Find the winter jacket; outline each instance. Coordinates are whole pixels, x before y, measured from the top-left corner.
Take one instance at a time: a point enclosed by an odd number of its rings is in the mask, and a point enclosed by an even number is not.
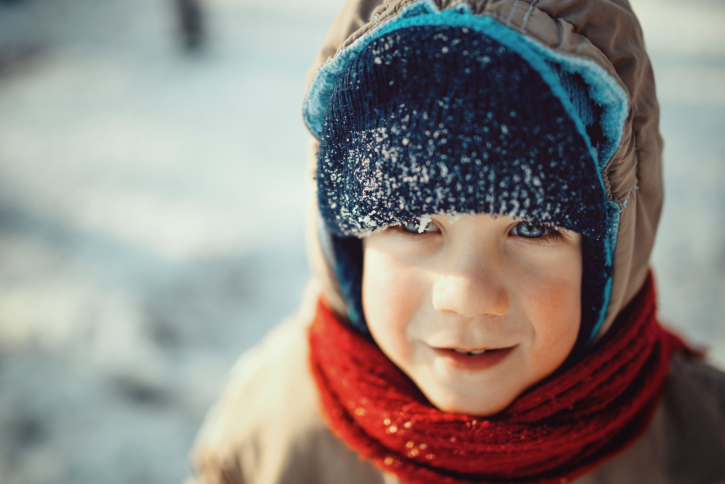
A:
[[[645,50],[641,28],[629,4],[623,0],[352,0],[346,3],[330,29],[311,72],[310,81],[321,68],[366,35],[417,1],[445,10],[465,2],[474,14],[489,16],[548,49],[554,55],[597,64],[627,96],[628,106],[619,144],[601,173],[609,200],[619,211],[613,265],[613,279],[606,320],[599,333],[604,334],[622,309],[634,298],[645,280],[663,198],[661,171],[662,141],[658,132],[659,114],[651,65]],[[281,325],[240,360],[220,401],[207,417],[192,454],[196,475],[190,482],[207,483],[399,483],[398,479],[376,469],[331,434],[321,418],[316,389],[309,371],[306,329],[313,317],[314,304],[321,294],[339,315],[347,314],[336,276],[319,233],[316,204],[310,204],[308,249],[315,280],[297,316]],[[579,483],[725,483],[725,375],[701,361],[678,356],[673,361],[660,405],[646,433],[630,447],[575,482]],[[313,138],[310,161],[311,175],[315,172],[318,141]]]

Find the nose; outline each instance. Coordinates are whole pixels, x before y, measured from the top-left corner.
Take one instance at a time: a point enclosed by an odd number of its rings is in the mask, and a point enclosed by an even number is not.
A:
[[[502,315],[509,309],[509,296],[502,280],[491,271],[484,269],[475,269],[473,270],[439,275],[433,284],[433,305],[436,310],[454,312],[462,316],[469,318],[486,315]]]

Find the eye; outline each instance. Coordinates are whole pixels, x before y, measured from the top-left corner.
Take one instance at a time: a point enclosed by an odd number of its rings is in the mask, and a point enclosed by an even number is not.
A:
[[[423,221],[420,219],[415,219],[417,220],[402,222],[400,226],[402,231],[411,234],[415,234],[440,233],[440,229],[432,222],[428,219],[427,221]],[[425,227],[421,228],[424,223],[425,223]]]
[[[556,236],[560,235],[558,231],[549,225],[524,221],[525,222],[520,222],[511,230],[510,235],[518,236],[531,239],[541,238],[547,236]]]

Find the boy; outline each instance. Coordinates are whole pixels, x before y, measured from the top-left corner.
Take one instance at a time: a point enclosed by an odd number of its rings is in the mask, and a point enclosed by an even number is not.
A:
[[[652,76],[638,24],[628,6],[606,2],[402,0],[398,2],[347,2],[327,38],[304,104],[305,122],[319,143],[315,150],[317,201],[312,257],[321,289],[313,290],[297,319],[281,327],[241,361],[229,388],[201,431],[195,455],[198,482],[312,483],[561,482],[725,482],[725,376],[704,364],[676,337],[656,323],[653,281],[647,269],[662,197],[657,109]]]

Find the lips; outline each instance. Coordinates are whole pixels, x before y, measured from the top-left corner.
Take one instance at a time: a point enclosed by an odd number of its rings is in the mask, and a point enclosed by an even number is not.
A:
[[[496,365],[502,361],[513,352],[516,346],[506,348],[469,350],[468,349],[448,348],[433,348],[436,356],[441,358],[449,365],[455,368],[471,371],[478,371],[487,369]]]

